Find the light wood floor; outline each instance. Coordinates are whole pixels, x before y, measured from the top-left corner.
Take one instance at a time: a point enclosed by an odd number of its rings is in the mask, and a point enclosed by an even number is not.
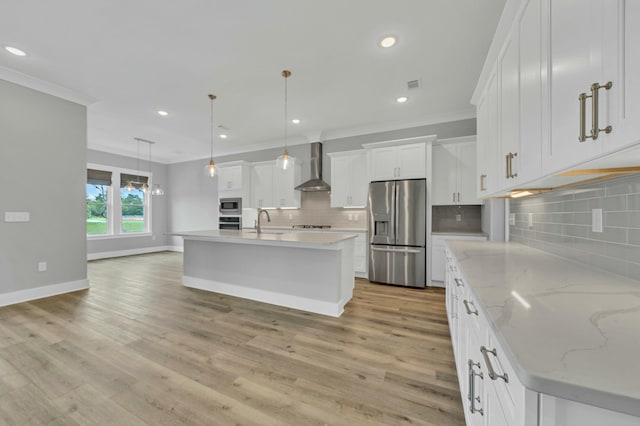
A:
[[[169,252],[89,262],[91,289],[0,309],[0,424],[14,425],[131,425],[198,424],[310,425],[411,424],[460,425],[464,423],[444,305],[444,292],[440,289],[417,290],[373,284],[357,279],[354,297],[341,318],[332,318],[187,288],[181,286],[182,254]]]

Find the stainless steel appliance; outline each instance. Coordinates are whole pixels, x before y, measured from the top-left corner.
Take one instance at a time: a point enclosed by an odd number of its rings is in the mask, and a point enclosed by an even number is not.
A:
[[[242,198],[238,197],[236,198],[220,198],[219,203],[219,210],[221,215],[242,215]]]
[[[241,216],[219,216],[219,230],[238,230],[242,229],[242,223]]]
[[[369,281],[413,287],[426,287],[426,179],[413,179],[407,180],[371,182],[369,188],[368,211],[369,245]]]

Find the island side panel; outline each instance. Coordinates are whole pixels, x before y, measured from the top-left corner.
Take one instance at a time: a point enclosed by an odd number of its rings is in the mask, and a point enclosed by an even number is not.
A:
[[[352,293],[354,271],[350,271],[350,286],[344,282],[345,270],[344,261],[352,257],[348,249],[345,254],[343,242],[320,249],[255,245],[185,239],[183,283],[187,286],[328,315],[340,316]]]

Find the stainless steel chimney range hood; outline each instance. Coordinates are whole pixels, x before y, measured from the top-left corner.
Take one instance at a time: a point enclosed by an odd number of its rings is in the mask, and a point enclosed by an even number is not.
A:
[[[322,180],[322,146],[321,142],[314,142],[310,144],[311,155],[310,168],[310,179],[294,188],[297,190],[307,192],[330,191],[332,187]]]

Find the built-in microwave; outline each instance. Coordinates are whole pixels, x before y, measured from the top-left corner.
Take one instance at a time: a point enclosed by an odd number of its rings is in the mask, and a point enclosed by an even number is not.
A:
[[[219,210],[221,215],[242,215],[242,198],[220,198]]]

